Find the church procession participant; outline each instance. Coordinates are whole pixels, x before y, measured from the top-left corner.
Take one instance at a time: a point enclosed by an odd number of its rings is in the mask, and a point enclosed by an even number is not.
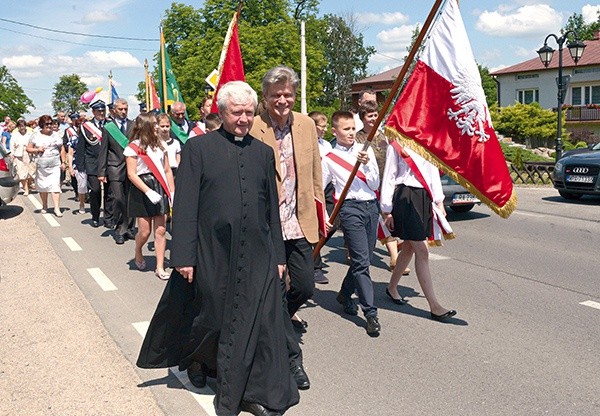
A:
[[[356,162],[362,163],[351,184],[345,199],[339,211],[340,222],[345,242],[350,254],[351,262],[336,299],[343,307],[345,314],[357,315],[357,308],[351,297],[356,291],[359,299],[359,303],[367,321],[366,333],[371,336],[378,336],[380,331],[377,309],[374,304],[374,292],[369,270],[377,236],[377,229],[379,214],[378,202],[375,192],[379,187],[379,172],[375,155],[372,149],[362,150],[363,145],[355,142],[355,127],[352,113],[347,111],[336,111],[331,118],[333,132],[336,138],[336,146],[323,158],[323,184],[332,182],[335,188],[335,195],[341,195]]]
[[[76,163],[78,167],[83,167],[87,176],[89,192],[89,197],[90,209],[92,217],[92,226],[96,228],[100,225],[100,211],[102,200],[104,208],[104,221],[110,220],[110,208],[108,203],[107,188],[102,193],[102,185],[98,178],[98,156],[100,152],[100,145],[102,141],[102,129],[105,123],[106,107],[105,102],[101,100],[97,100],[90,105],[93,116],[92,120],[82,123],[80,127],[80,132],[77,150],[77,159]]]
[[[127,194],[130,184],[127,178],[125,158],[123,151],[129,142],[128,138],[133,128],[133,122],[127,118],[128,110],[128,102],[122,98],[114,100],[112,112],[112,120],[104,124],[101,143],[98,156],[97,176],[99,181],[109,188],[112,196],[112,215],[115,231],[115,244],[124,244],[125,239],[135,239],[134,226],[134,219],[127,216]]]
[[[204,134],[204,131],[197,126],[196,123],[186,118],[186,107],[184,103],[177,101],[170,106],[171,118],[172,121],[171,126],[171,133],[170,131],[171,138],[178,140],[182,146],[186,143],[189,138]]]
[[[217,415],[234,415],[244,411],[257,415],[280,415],[299,401],[297,386],[289,368],[285,325],[291,326],[288,314],[283,310],[280,282],[284,275],[286,254],[280,226],[274,151],[249,134],[257,104],[257,94],[244,82],[236,81],[224,85],[219,91],[218,108],[223,121],[221,128],[204,136],[201,140],[191,140],[183,149],[178,174],[173,216],[173,246],[171,262],[176,268],[168,282],[145,337],[137,363],[141,368],[158,368],[176,366],[187,371],[193,384],[198,387],[205,386],[207,373],[216,373],[215,411]]]
[[[292,111],[295,103],[299,78],[293,69],[285,66],[277,66],[267,72],[262,81],[262,94],[266,108],[255,121],[251,131],[252,135],[272,147],[275,153],[277,186],[279,195],[279,210],[286,253],[286,264],[290,280],[287,295],[287,307],[290,319],[306,301],[312,297],[315,285],[314,280],[314,262],[312,256],[312,244],[318,243],[319,233],[315,198],[324,201],[322,181],[321,163],[314,122],[308,116]],[[302,363],[302,353],[295,336],[292,324],[288,321],[287,330],[290,353],[290,367],[300,389],[307,389],[311,386]]]
[[[82,159],[77,157],[77,153],[79,138],[80,126],[86,119],[80,116],[78,111],[69,115],[69,117],[72,121],[72,125],[65,130],[65,134],[67,151],[67,167],[71,178],[71,182],[79,202],[79,209],[76,213],[85,214],[85,198],[88,191],[87,177],[84,166],[77,165]]]
[[[166,280],[170,277],[165,270],[164,263],[166,244],[166,216],[172,202],[172,195],[175,189],[166,143],[160,138],[156,131],[156,119],[153,113],[144,113],[137,117],[131,135],[132,140],[123,151],[126,161],[127,176],[131,184],[127,197],[127,217],[138,219],[138,232],[135,236],[135,263],[138,269],[142,271],[147,267],[142,252],[142,248],[147,242],[153,227],[156,262],[155,275],[162,280]],[[168,115],[162,114],[167,120],[166,132],[168,136]]]

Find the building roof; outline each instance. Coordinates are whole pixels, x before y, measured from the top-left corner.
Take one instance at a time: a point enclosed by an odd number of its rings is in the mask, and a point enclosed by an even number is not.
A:
[[[396,67],[378,74],[358,81],[352,84],[352,91],[355,92],[362,90],[366,88],[371,88],[376,91],[381,91],[389,89],[396,79],[401,69],[401,66]]]
[[[577,65],[575,63],[572,59],[569,51],[565,44],[563,50],[563,69],[577,67],[590,66],[594,65],[595,66],[600,64],[600,39],[597,38],[592,40],[584,41],[586,47],[582,56]],[[518,64],[489,73],[494,76],[507,74],[528,72],[531,71],[538,71],[546,69],[539,58],[537,57]],[[558,69],[558,50],[555,50],[554,56],[548,67],[550,69]],[[556,45],[548,45],[555,48],[556,48]]]

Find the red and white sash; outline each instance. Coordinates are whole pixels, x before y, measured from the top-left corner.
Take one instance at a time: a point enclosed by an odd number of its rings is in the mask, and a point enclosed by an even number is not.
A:
[[[339,156],[333,153],[334,152],[329,152],[326,156],[331,160],[338,165],[342,167],[352,173],[354,166]],[[389,230],[385,224],[383,219],[379,214],[378,218],[377,239],[382,240],[387,239],[391,234]],[[366,184],[368,183],[366,177],[362,171],[358,170],[355,176]],[[379,191],[374,191],[377,199],[379,200]],[[334,193],[334,199],[337,204],[337,199]]]
[[[160,165],[160,160],[156,160],[151,156],[146,153],[135,143],[131,142],[128,146],[135,151],[138,156],[142,159],[147,166],[151,172],[156,178],[166,194],[169,200],[170,205],[172,206],[171,193],[167,182],[166,175],[163,168],[158,169],[158,165]]]
[[[102,138],[102,133],[100,129],[92,122],[91,121],[87,121],[81,125],[86,130],[91,134],[91,136],[95,138],[95,140],[90,140],[87,135],[84,135],[87,141],[91,144],[96,144],[101,142]]]
[[[428,239],[429,245],[441,246],[442,236],[445,240],[456,238],[449,223],[439,207],[433,202],[433,194],[426,180],[415,162],[406,150],[396,141],[391,141],[390,144],[398,154],[408,165],[419,182],[428,193],[432,200],[433,229],[431,235]]]
[[[189,138],[195,137],[197,136],[204,135],[205,133],[197,124],[190,130],[189,134]]]

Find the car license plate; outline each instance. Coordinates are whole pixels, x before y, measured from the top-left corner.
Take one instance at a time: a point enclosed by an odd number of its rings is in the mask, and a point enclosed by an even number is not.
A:
[[[594,181],[594,176],[574,175],[567,175],[565,179],[569,182],[584,183],[593,183]]]
[[[478,203],[481,201],[480,200],[470,193],[455,193],[452,198],[452,204],[465,204]]]

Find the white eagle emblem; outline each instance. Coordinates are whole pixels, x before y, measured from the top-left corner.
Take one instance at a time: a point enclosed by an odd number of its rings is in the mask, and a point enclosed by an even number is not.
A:
[[[463,70],[455,81],[456,86],[450,90],[454,103],[460,108],[456,111],[448,109],[447,114],[450,120],[455,120],[457,126],[463,135],[466,134],[471,137],[475,136],[479,142],[485,143],[491,136],[485,132],[486,123],[491,124],[491,120],[487,109],[485,96],[479,78],[475,78],[468,70]]]

